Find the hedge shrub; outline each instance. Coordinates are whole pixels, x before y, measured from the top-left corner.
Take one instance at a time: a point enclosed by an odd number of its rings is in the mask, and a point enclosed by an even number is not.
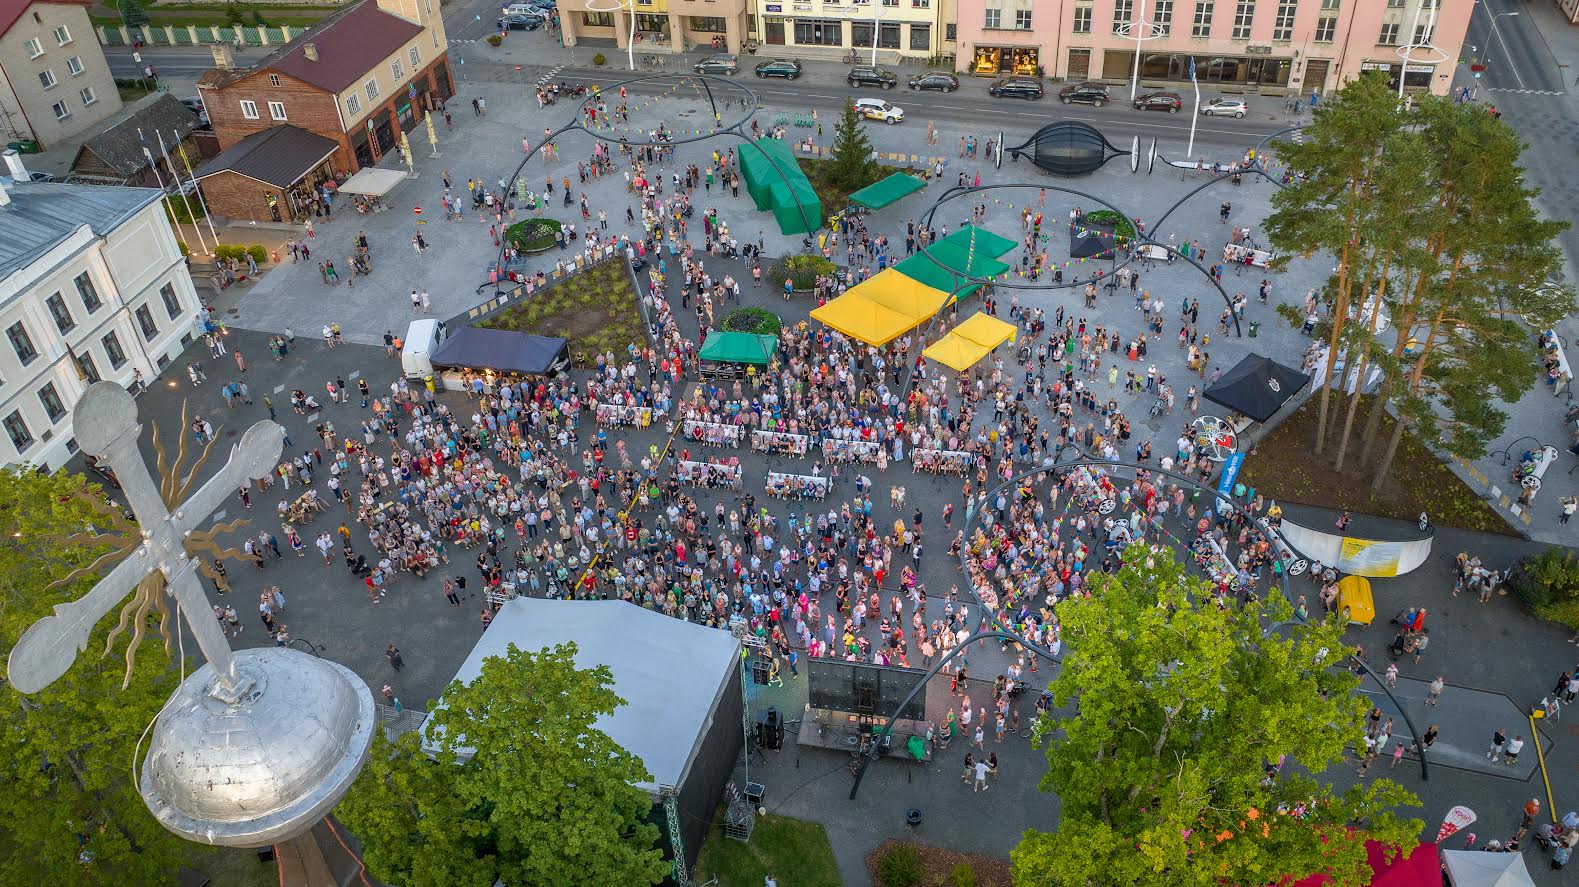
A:
[[[882,887],[914,887],[920,883],[924,875],[922,864],[918,853],[912,846],[900,844],[890,848],[879,858],[877,867],[878,879]]]
[[[511,224],[505,230],[504,237],[510,245],[523,252],[531,253],[543,251],[556,245],[562,223],[551,218],[535,217]]]
[[[817,277],[831,275],[837,273],[837,267],[831,260],[819,255],[794,255],[782,259],[774,265],[769,280],[775,287],[780,286],[786,277],[792,281],[793,288],[797,290],[810,290],[814,288]]]
[[[751,333],[766,335],[775,335],[780,331],[782,324],[778,315],[765,309],[752,307],[735,309],[724,316],[721,327],[727,331]]]
[[[1555,547],[1547,549],[1538,555],[1524,558],[1509,573],[1507,583],[1521,601],[1539,616],[1575,628],[1579,628],[1579,556],[1571,550]]]
[[[503,38],[500,34],[494,33],[488,35],[485,39],[490,46],[497,47],[501,45]]]
[[[244,262],[249,254],[256,263],[261,264],[268,259],[268,251],[264,246],[256,244],[248,246],[225,244],[220,244],[215,247],[214,253],[217,260],[233,259],[239,262]]]

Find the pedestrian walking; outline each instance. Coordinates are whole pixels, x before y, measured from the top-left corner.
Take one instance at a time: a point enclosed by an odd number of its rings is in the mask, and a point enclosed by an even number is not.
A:
[[[1493,762],[1499,761],[1502,755],[1507,742],[1507,739],[1504,730],[1500,729],[1495,730],[1486,757]]]
[[[395,644],[391,643],[387,647],[385,653],[386,657],[395,671],[400,671],[403,666],[403,660],[400,651]]]
[[[1431,706],[1436,706],[1445,686],[1443,677],[1439,675],[1430,683],[1425,704]]]
[[[238,349],[233,352],[234,360],[240,372],[245,372],[247,368],[247,365],[242,352]]]

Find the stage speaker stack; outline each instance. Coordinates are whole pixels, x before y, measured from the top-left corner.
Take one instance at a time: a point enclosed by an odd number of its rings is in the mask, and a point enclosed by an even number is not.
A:
[[[767,711],[762,722],[763,730],[763,747],[773,750],[782,750],[784,735],[784,724],[775,707],[770,707]]]
[[[767,662],[760,659],[752,660],[751,666],[753,683],[759,685],[768,685],[770,670]]]

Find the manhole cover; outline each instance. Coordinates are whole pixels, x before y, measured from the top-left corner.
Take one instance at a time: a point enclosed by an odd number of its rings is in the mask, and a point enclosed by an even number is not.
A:
[[[233,316],[237,316],[240,312],[238,307],[231,307],[226,309],[226,314]]]

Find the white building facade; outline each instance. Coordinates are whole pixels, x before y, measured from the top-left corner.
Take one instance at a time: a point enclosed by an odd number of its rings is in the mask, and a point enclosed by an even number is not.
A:
[[[152,383],[199,332],[201,305],[156,190],[67,184],[17,184],[0,194],[0,285],[0,399],[0,464],[60,467],[77,452],[70,410],[87,386],[102,379],[136,389]]]

